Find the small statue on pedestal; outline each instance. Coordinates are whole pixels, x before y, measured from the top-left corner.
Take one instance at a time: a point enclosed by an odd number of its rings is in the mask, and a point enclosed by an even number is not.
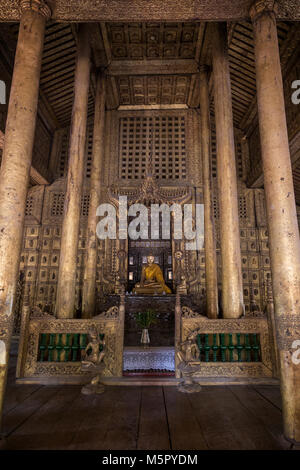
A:
[[[105,392],[105,385],[100,383],[100,377],[101,373],[105,367],[103,361],[105,354],[105,340],[100,339],[98,332],[95,328],[90,330],[89,334],[90,340],[84,351],[82,363],[82,370],[86,371],[90,370],[94,372],[98,372],[98,374],[94,376],[89,384],[84,386],[81,391],[84,394],[99,394]],[[102,347],[100,351],[101,345]]]
[[[180,280],[180,282],[177,288],[177,292],[178,292],[182,295],[187,295],[187,283],[185,275],[181,275]]]
[[[180,392],[187,393],[195,393],[201,391],[201,386],[196,382],[192,378],[193,373],[195,372],[195,368],[190,363],[199,361],[199,354],[200,352],[196,340],[198,334],[197,330],[190,334],[184,342],[179,343],[179,347],[176,353],[177,357],[180,361],[178,365],[178,368],[181,372],[183,380],[177,387]]]

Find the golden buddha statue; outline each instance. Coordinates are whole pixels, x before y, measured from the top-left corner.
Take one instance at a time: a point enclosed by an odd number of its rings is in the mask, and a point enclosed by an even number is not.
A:
[[[165,293],[167,294],[171,293],[171,289],[166,285],[164,279],[163,274],[159,265],[155,264],[153,255],[147,255],[147,265],[143,266],[142,270],[141,281],[134,286],[133,293],[140,294],[161,294]]]

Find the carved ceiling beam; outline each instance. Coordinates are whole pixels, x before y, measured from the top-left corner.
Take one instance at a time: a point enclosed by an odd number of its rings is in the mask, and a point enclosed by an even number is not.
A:
[[[118,106],[118,110],[121,111],[136,110],[134,111],[141,110],[160,110],[181,109],[188,109],[188,105],[186,104],[165,104],[167,105],[161,104],[153,104],[149,105],[122,105]]]
[[[197,73],[199,69],[198,63],[192,59],[186,59],[166,60],[163,59],[159,60],[113,60],[107,70],[107,74],[115,76],[124,75],[151,75],[160,74],[158,75],[192,74]]]
[[[182,21],[180,22],[195,21],[241,21],[249,18],[249,9],[253,0],[224,0],[221,2],[218,0],[181,0],[179,3],[172,0],[149,0],[146,2],[143,0],[91,0],[87,1],[69,0],[48,0],[53,12],[52,17],[54,21],[69,22],[85,22],[89,21],[100,22],[106,21],[133,22]],[[300,20],[300,3],[294,0],[278,0],[278,20]],[[18,0],[0,0],[0,21],[19,21],[19,13]]]

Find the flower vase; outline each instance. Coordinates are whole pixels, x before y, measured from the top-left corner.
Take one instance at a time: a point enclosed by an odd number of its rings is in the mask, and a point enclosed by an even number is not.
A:
[[[149,333],[147,328],[146,328],[142,330],[141,340],[141,344],[145,347],[149,346],[150,342],[150,340]]]

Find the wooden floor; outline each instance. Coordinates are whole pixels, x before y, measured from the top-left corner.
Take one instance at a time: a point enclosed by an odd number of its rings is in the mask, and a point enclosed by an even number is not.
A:
[[[139,386],[109,387],[102,396],[86,396],[81,394],[81,386],[59,386],[15,385],[14,380],[15,372],[12,359],[10,370],[4,410],[3,431],[7,435],[6,448],[11,449],[112,449],[192,450],[211,449],[290,449],[290,444],[282,437],[281,404],[279,388],[274,386],[229,386],[203,387],[202,393],[189,395],[178,392],[175,387],[143,387]]]

